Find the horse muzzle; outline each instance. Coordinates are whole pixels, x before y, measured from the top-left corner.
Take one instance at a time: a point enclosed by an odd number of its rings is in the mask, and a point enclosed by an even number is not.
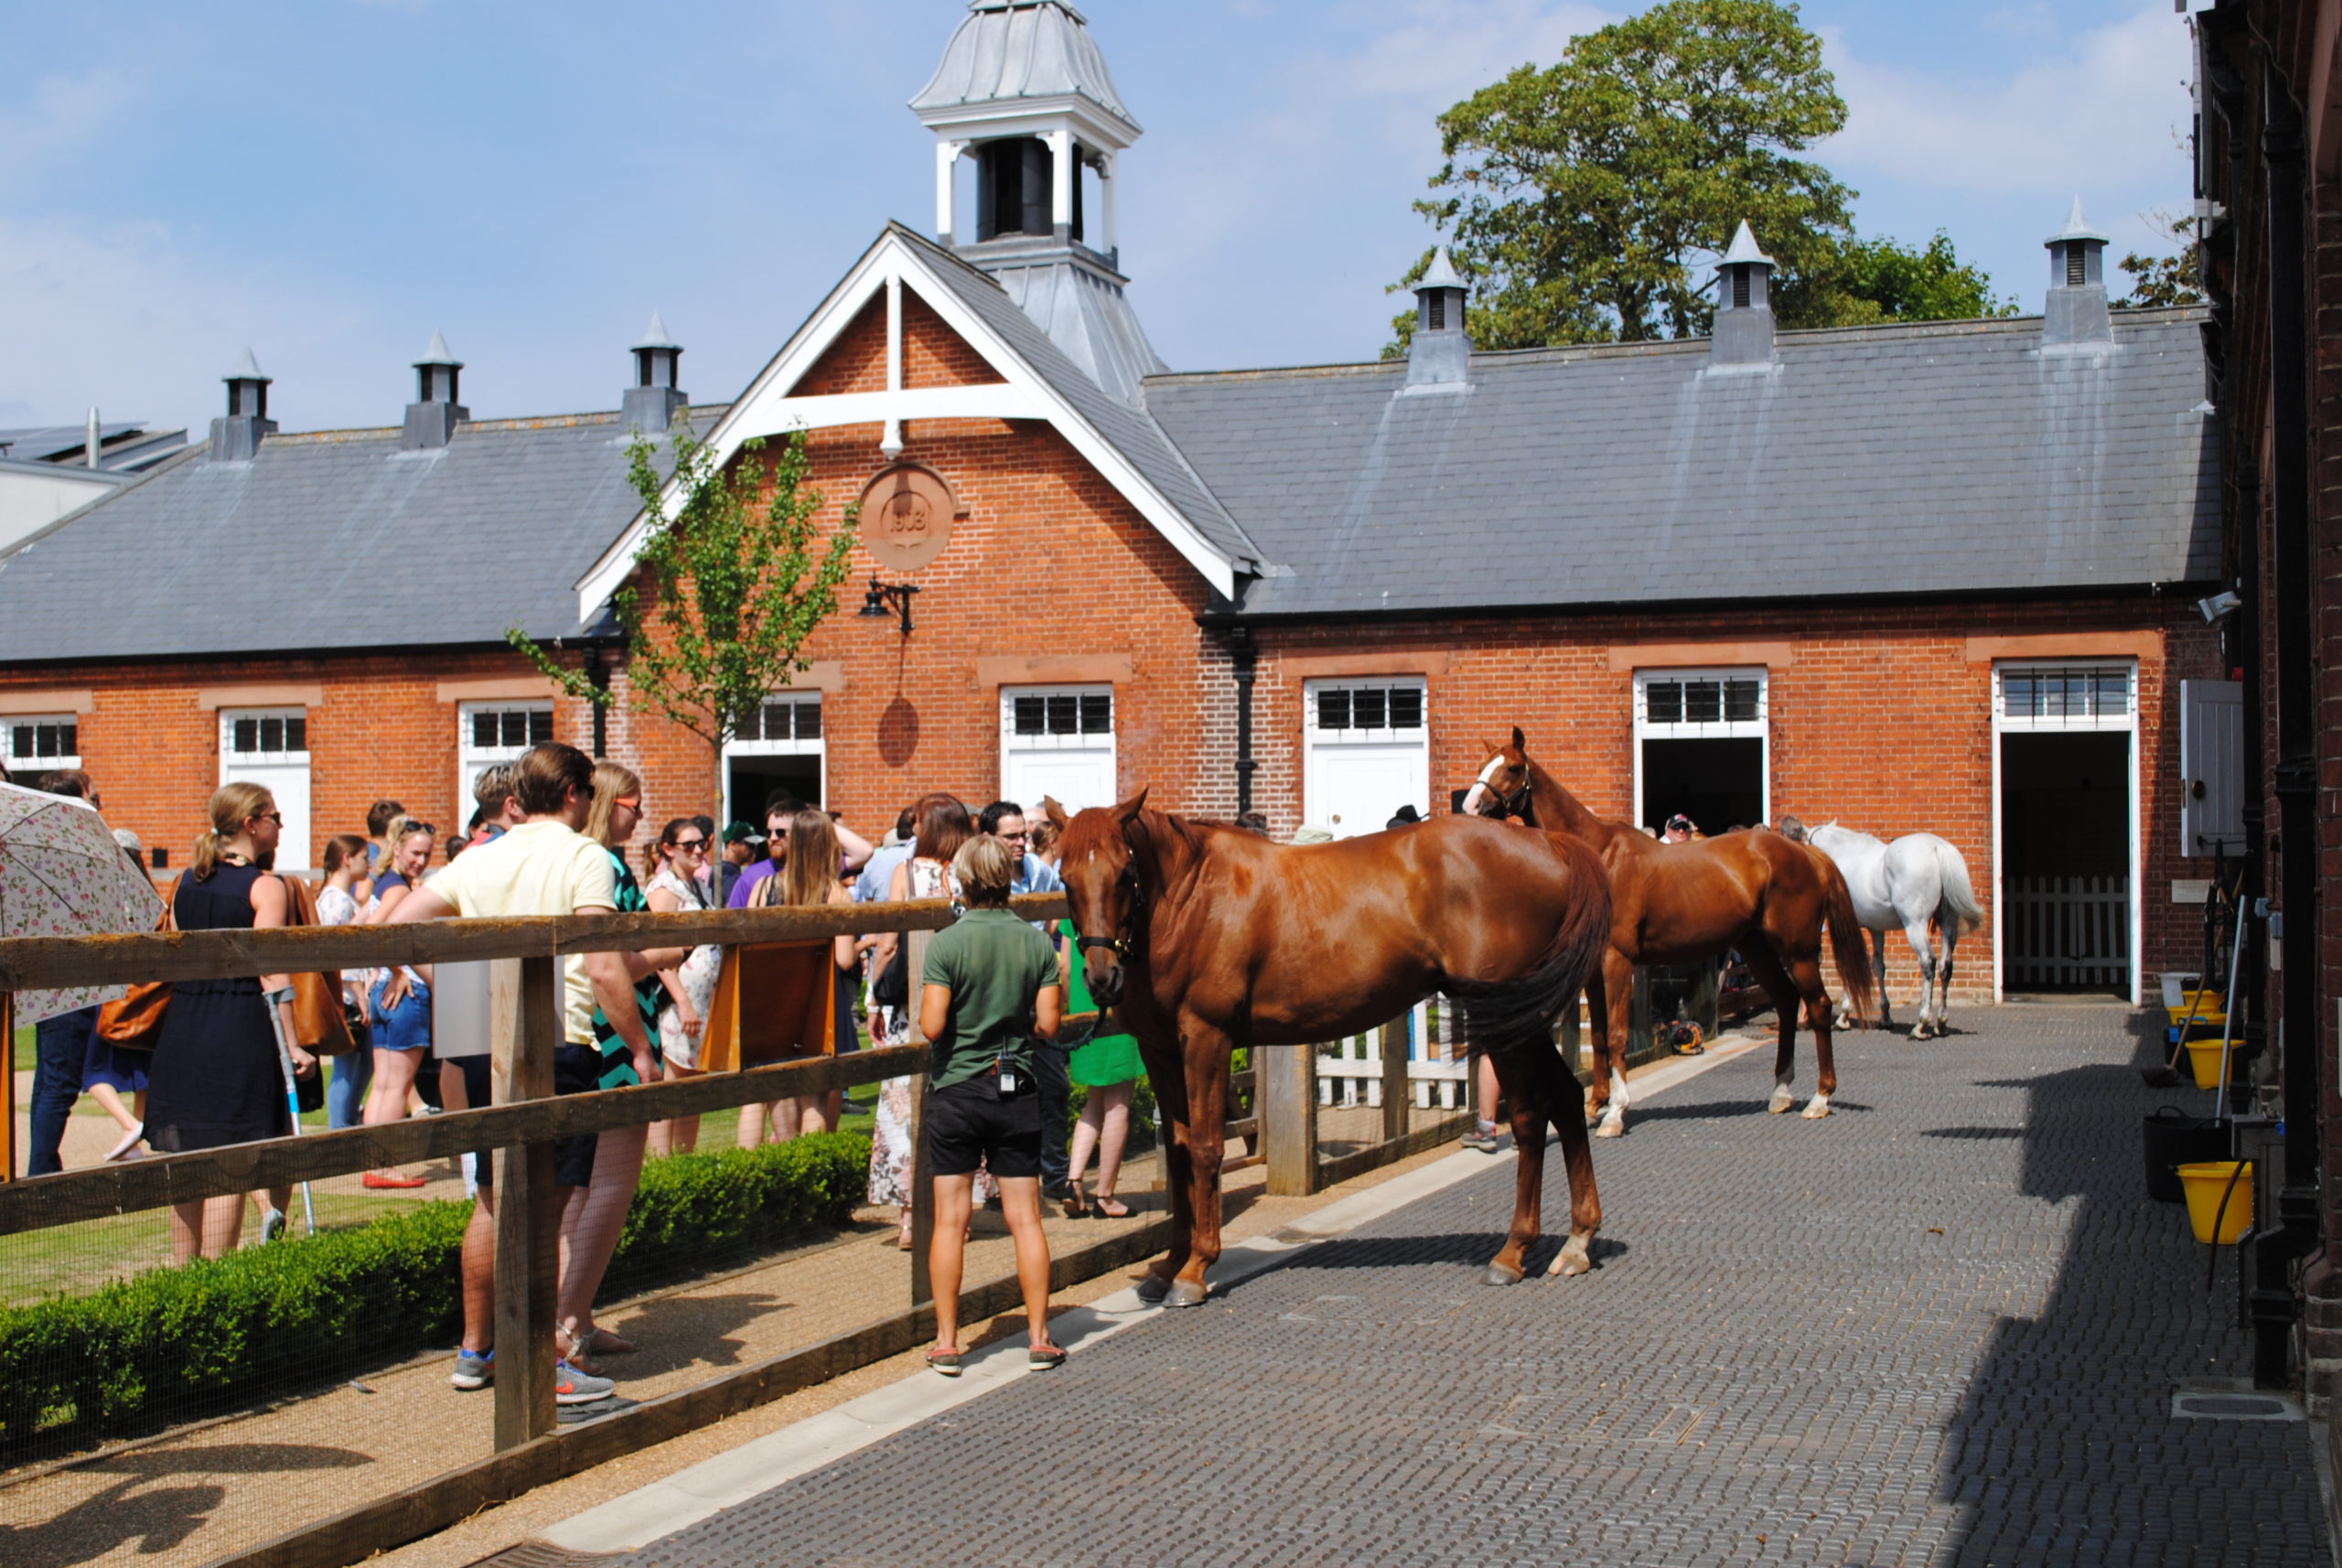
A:
[[[1088,957],[1084,976],[1090,996],[1101,1009],[1109,1009],[1118,1006],[1123,999],[1125,989],[1125,972],[1118,957],[1106,952],[1094,952]]]

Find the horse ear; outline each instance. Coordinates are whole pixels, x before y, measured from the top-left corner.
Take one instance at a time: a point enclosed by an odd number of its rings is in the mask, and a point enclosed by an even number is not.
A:
[[[1118,823],[1126,826],[1136,820],[1144,808],[1151,785],[1142,787],[1133,798],[1113,807],[1112,812]]]
[[[1511,747],[1516,750],[1525,750],[1525,740],[1522,729],[1518,725],[1514,725],[1511,731]]]
[[[1051,796],[1044,795],[1041,804],[1046,818],[1061,830],[1069,825],[1069,820],[1061,804]]]

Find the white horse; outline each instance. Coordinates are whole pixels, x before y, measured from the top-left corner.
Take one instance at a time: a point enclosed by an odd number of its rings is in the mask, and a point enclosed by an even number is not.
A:
[[[1835,862],[1845,877],[1858,920],[1873,938],[1882,1023],[1891,1024],[1885,976],[1885,933],[1892,929],[1902,929],[1921,969],[1923,983],[1920,1014],[1912,1038],[1939,1036],[1948,1031],[1948,1002],[1958,938],[1982,925],[1982,918],[1963,858],[1954,846],[1934,833],[1906,834],[1890,843],[1832,822],[1810,831],[1810,843]],[[1929,940],[1930,923],[1941,932],[1942,956],[1939,964]]]

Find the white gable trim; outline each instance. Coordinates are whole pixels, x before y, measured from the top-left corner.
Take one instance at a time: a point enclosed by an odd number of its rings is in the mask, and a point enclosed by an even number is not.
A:
[[[747,440],[823,427],[919,418],[1036,419],[1047,422],[1223,596],[1234,595],[1234,567],[1128,459],[936,277],[929,262],[890,231],[870,250],[729,409],[706,437],[720,462],[728,462]],[[1004,380],[997,383],[797,397],[787,394],[881,290],[906,284]],[[578,582],[580,619],[590,620],[629,574],[649,525],[649,512],[639,514]],[[889,312],[889,361],[900,364],[900,312]]]

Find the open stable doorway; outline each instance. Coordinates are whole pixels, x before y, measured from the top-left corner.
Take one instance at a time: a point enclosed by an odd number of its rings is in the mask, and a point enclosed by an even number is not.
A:
[[[2002,983],[2004,993],[2135,997],[2137,790],[2131,670],[2111,667],[2014,667],[1999,671],[1997,784]]]
[[[1768,811],[1766,671],[1750,670],[1638,671],[1636,692],[1637,823],[1659,832],[1677,813],[1688,817],[1702,833],[1710,836],[1767,822]]]
[[[768,803],[780,794],[811,806],[824,805],[824,745],[821,693],[788,692],[770,694],[760,707],[744,717],[725,748],[724,822],[745,822],[763,832]]]

